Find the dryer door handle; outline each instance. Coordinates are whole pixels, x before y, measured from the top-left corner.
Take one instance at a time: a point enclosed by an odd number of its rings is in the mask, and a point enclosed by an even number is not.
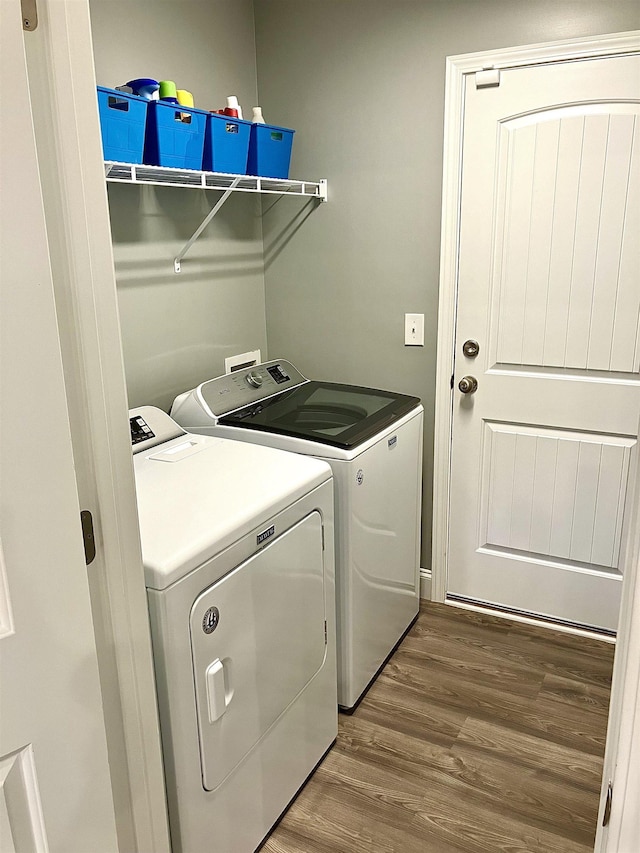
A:
[[[225,712],[227,707],[224,666],[221,660],[217,659],[207,667],[206,674],[206,683],[208,704],[209,720],[212,723],[219,719]]]

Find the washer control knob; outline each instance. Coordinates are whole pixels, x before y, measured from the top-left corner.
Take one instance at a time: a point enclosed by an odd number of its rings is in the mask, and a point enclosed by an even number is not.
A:
[[[251,371],[246,377],[246,380],[249,385],[255,388],[259,388],[263,383],[263,379],[261,375],[255,371]]]
[[[458,384],[459,389],[462,393],[467,394],[473,393],[477,390],[478,384],[477,379],[472,376],[464,376]]]

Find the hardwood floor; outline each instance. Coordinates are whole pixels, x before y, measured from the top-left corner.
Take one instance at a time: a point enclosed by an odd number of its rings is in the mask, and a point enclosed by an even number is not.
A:
[[[425,601],[418,620],[352,716],[340,715],[337,742],[261,849],[266,853],[490,853],[586,853],[593,850],[607,718],[614,645]]]

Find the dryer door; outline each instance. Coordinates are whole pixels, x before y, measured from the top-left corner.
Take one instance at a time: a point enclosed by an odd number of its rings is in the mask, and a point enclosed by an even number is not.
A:
[[[203,788],[215,790],[286,711],[322,667],[326,655],[322,526],[321,515],[316,510],[199,595],[192,607],[190,617],[191,644],[197,708]]]

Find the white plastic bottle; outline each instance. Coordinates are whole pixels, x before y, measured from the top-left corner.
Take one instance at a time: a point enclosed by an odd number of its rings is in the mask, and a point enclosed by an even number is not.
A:
[[[262,108],[259,106],[255,106],[252,108],[253,114],[253,120],[252,118],[253,123],[265,123],[262,113]]]
[[[237,110],[239,120],[243,118],[242,109],[238,102],[237,96],[227,96],[227,107],[233,109]]]

